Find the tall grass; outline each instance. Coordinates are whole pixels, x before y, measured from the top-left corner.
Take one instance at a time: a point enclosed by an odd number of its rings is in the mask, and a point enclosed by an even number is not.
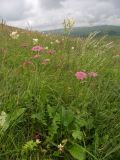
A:
[[[0,29],[0,108],[0,112],[5,111],[7,118],[4,124],[0,129],[0,160],[28,160],[47,160],[54,159],[71,160],[75,159],[80,160],[115,160],[120,159],[120,93],[120,74],[119,70],[120,66],[119,42],[119,38],[114,39],[112,44],[110,38],[96,38],[96,33],[91,34],[86,38],[70,38],[43,34],[21,30],[19,30],[20,37],[16,40],[11,39],[9,35],[12,29],[5,27]],[[40,53],[40,59],[33,59],[34,52],[31,49],[33,46],[32,38],[39,38],[39,45],[44,47],[48,46],[49,49],[55,50],[54,54],[50,55],[45,52]],[[82,81],[76,79],[75,74],[77,71],[92,72],[97,72],[97,78],[89,77]],[[41,64],[44,59],[50,59],[49,63],[45,65]],[[56,38],[61,42],[59,44],[55,43]],[[36,139],[40,141],[40,145],[36,143]],[[59,147],[60,143],[62,146],[61,151]],[[73,45],[74,49],[70,49]],[[53,44],[50,43],[52,40]]]

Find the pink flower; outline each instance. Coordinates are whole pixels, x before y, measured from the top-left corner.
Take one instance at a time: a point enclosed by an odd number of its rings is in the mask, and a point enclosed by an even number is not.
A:
[[[32,56],[34,57],[32,58],[36,59],[40,58],[40,55],[38,54],[36,54]]]
[[[79,71],[81,72],[76,72],[76,74],[75,75],[78,80],[85,80],[83,79],[87,78],[87,74],[85,72]]]
[[[93,78],[97,77],[97,73],[93,72],[89,72],[88,75],[90,77],[95,77]]]
[[[32,51],[44,51],[44,47],[38,46],[34,46],[32,49]]]
[[[54,54],[56,52],[54,50],[50,50],[46,53],[50,54]]]
[[[49,63],[50,59],[44,59],[41,64],[44,64],[45,65]]]

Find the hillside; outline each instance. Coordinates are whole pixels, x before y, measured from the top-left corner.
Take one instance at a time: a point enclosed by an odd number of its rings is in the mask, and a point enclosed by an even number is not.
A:
[[[96,31],[100,33],[97,35],[105,35],[116,36],[120,36],[120,26],[102,25],[104,26],[100,26],[86,27],[75,27],[71,33],[71,35],[76,36],[86,36],[90,34],[91,32],[95,32]],[[63,34],[64,30],[62,29],[59,29],[55,30],[47,31],[50,32],[57,34]]]

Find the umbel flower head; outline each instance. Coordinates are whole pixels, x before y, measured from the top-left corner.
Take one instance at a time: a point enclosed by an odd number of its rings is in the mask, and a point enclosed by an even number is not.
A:
[[[19,35],[17,31],[14,31],[10,33],[10,37],[13,39],[18,39]]]
[[[32,49],[32,51],[44,51],[44,47],[38,46],[34,46]]]
[[[77,71],[75,75],[78,80],[83,80],[87,78],[87,74],[85,72],[79,71],[78,73]]]
[[[66,33],[70,34],[70,33],[73,28],[75,24],[75,20],[71,18],[67,18],[66,20],[65,18],[63,23],[65,32]]]
[[[88,77],[93,77],[93,78],[97,77],[97,73],[95,72],[90,72],[86,73],[82,71],[79,71],[75,73],[75,75],[78,80],[83,80],[87,78]]]
[[[34,45],[38,43],[38,39],[37,38],[33,38],[33,43]]]

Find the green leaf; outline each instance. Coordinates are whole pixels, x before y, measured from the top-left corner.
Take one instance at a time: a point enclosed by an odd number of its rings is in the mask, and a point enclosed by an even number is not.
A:
[[[64,110],[66,109],[62,108],[62,115],[61,116],[63,125],[66,127],[73,121],[74,117],[74,115],[72,111]]]
[[[77,160],[85,160],[86,155],[85,157],[85,152],[81,146],[77,144],[73,144],[68,151],[69,151],[73,158],[75,158]]]
[[[35,113],[37,114],[32,114],[31,117],[32,119],[36,119],[42,124],[46,126],[47,125],[45,119],[44,120],[44,115],[40,113]]]
[[[78,130],[74,130],[72,134],[73,138],[76,139],[82,140],[83,136],[82,132]]]
[[[60,157],[60,152],[56,151],[53,153],[53,156],[58,157]]]
[[[16,109],[13,113],[10,114],[10,123],[12,123],[18,119],[25,111],[25,108],[18,108],[20,109]]]
[[[18,109],[17,109],[13,112],[10,114],[8,114],[8,116],[4,124],[4,125],[1,130],[0,134],[5,132],[8,128],[12,126],[15,121],[24,113],[25,109],[26,108],[20,108]]]

